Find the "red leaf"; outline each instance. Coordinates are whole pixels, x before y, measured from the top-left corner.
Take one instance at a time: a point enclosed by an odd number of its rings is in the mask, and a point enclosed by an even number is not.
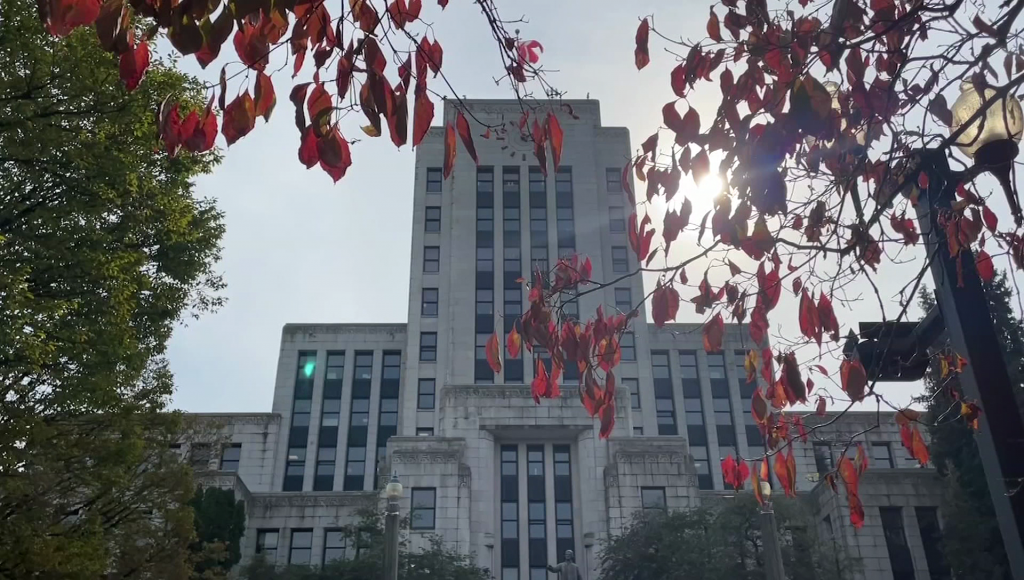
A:
[[[320,131],[326,132],[326,127],[330,126],[330,119],[333,106],[332,98],[321,83],[316,83],[312,92],[307,101],[307,106],[310,122],[313,125]]]
[[[428,131],[434,115],[434,107],[425,88],[422,91],[418,80],[415,95],[415,101],[413,131],[413,147],[417,147],[425,136]]]
[[[599,437],[606,440],[610,435],[613,429],[615,422],[614,414],[615,410],[615,404],[614,399],[607,401],[600,411],[600,428]]]
[[[270,44],[266,36],[260,33],[259,27],[244,18],[234,36],[233,42],[236,52],[243,63],[251,69],[262,71],[269,62]]]
[[[507,337],[506,343],[506,347],[508,351],[508,356],[510,359],[514,359],[518,358],[520,353],[522,340],[520,334],[514,325]]]
[[[757,424],[763,426],[766,424],[769,411],[767,401],[762,393],[760,386],[757,386],[751,398],[751,414]]]
[[[678,311],[680,298],[678,293],[671,284],[665,285],[659,284],[652,295],[652,314],[656,327],[662,327],[668,320],[675,320]]]
[[[500,373],[502,368],[501,359],[501,350],[497,333],[494,331],[486,344],[486,357],[490,367],[494,373]]]
[[[764,307],[765,314],[775,308],[781,296],[781,292],[782,288],[779,274],[777,268],[766,273],[763,261],[759,266],[756,276],[759,290],[758,297],[758,304]]]
[[[978,274],[982,281],[986,282],[990,282],[994,279],[995,273],[992,260],[988,253],[984,250],[979,250],[975,258],[976,265]]]
[[[628,163],[623,169],[620,179],[621,186],[632,206],[635,205],[635,201],[630,179],[629,180],[631,166]]]
[[[555,171],[559,168],[562,153],[563,141],[563,131],[556,116],[553,113],[549,112],[547,117],[546,128],[548,139],[550,142],[552,154],[552,158]]]
[[[648,43],[650,26],[647,17],[640,24],[637,30],[635,39],[636,43],[635,54],[635,63],[637,70],[643,69],[650,61]]]
[[[308,170],[319,162],[319,154],[317,148],[317,140],[313,126],[308,126],[303,132],[300,145],[298,152],[298,157],[301,163],[305,165]]]
[[[352,57],[347,53],[338,59],[338,65],[336,78],[337,92],[337,97],[340,102],[344,99],[350,86],[353,73],[353,66]]]
[[[721,468],[724,483],[738,489],[738,485],[735,480],[737,476],[736,470],[737,466],[736,462],[730,453],[721,463]]]
[[[93,23],[99,17],[102,1],[98,0],[37,0],[37,4],[40,9],[40,14],[48,32],[53,36],[60,37],[66,36],[79,26],[87,26]]]
[[[717,42],[722,42],[719,19],[718,18],[712,7],[706,29],[708,37]]]
[[[192,153],[201,153],[212,149],[218,131],[217,118],[212,109],[213,101],[212,95],[203,114],[202,118],[198,118],[195,126],[188,134],[182,133],[184,147]]]
[[[998,219],[996,215],[991,210],[986,204],[982,209],[982,215],[983,221],[985,225],[991,232],[995,233],[998,225]]]
[[[799,306],[799,323],[801,331],[804,336],[815,340],[820,347],[823,330],[817,307],[805,288],[804,287]]]
[[[928,174],[924,171],[920,171],[918,178],[918,185],[920,189],[928,189],[929,183],[929,179]]]
[[[710,173],[710,160],[707,152],[702,148],[697,155],[693,158],[692,165],[692,174],[695,183],[701,183],[704,177]]]
[[[859,360],[852,360],[846,359],[841,364],[840,372],[842,389],[850,398],[854,402],[859,402],[864,399],[867,382],[866,372],[862,364]]]
[[[276,103],[276,97],[271,78],[261,71],[258,71],[257,75],[255,91],[255,99],[254,103],[256,116],[261,116],[268,122]]]
[[[336,126],[328,134],[317,141],[317,150],[320,161],[320,167],[331,176],[335,183],[343,177],[352,163],[349,145]]]
[[[138,87],[145,75],[150,63],[150,50],[147,42],[140,41],[135,48],[121,54],[119,61],[119,71],[121,80],[125,83],[126,90],[130,92],[134,90]]]
[[[702,331],[704,347],[706,352],[711,353],[717,352],[721,350],[722,342],[724,335],[724,320],[720,312],[704,325]]]
[[[456,157],[455,129],[450,124],[446,124],[446,129],[444,147],[443,175],[445,180],[451,175]]]
[[[463,111],[459,110],[457,115],[456,126],[458,133],[467,151],[476,164],[480,164],[473,140],[473,137],[468,122],[464,116]]]
[[[819,396],[817,401],[816,408],[816,415],[824,417],[826,413],[826,400],[823,396]]]
[[[224,136],[229,146],[249,133],[254,127],[256,118],[254,103],[247,89],[243,94],[235,98],[225,109],[222,130]]]
[[[538,357],[536,361],[536,367],[535,376],[531,384],[531,393],[536,404],[540,404],[540,398],[549,392],[547,371],[542,359]]]
[[[798,434],[801,441],[805,443],[807,442],[808,436],[806,428],[800,416],[795,416],[794,423],[798,430]]]

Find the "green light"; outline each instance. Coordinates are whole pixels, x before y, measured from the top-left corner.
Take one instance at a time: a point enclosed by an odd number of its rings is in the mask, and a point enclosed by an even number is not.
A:
[[[308,378],[313,376],[315,369],[315,360],[308,360],[305,364],[303,368],[304,375]]]

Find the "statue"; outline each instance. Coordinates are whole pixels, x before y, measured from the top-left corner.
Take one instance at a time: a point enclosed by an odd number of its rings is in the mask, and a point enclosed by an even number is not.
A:
[[[565,560],[555,566],[547,565],[548,572],[558,573],[558,580],[582,580],[582,575],[578,567],[574,562],[574,554],[572,550],[565,551]]]

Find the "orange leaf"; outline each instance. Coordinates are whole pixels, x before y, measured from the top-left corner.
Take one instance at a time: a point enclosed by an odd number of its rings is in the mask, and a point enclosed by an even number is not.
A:
[[[549,112],[547,118],[546,128],[551,147],[553,164],[556,172],[559,169],[562,152],[564,134],[557,118],[553,113]]]
[[[720,24],[717,15],[712,8],[710,13],[710,17],[707,23],[706,30],[709,38],[717,42],[722,42],[722,38],[720,30]]]
[[[717,352],[721,350],[725,330],[724,325],[724,320],[720,312],[704,325],[702,331],[704,348],[706,352],[711,353]]]
[[[852,360],[846,359],[841,364],[840,372],[842,389],[850,398],[854,402],[859,402],[864,399],[867,382],[866,372],[862,364],[859,360]]]
[[[602,439],[607,439],[610,435],[613,429],[615,423],[615,419],[614,415],[615,411],[615,406],[614,399],[607,401],[600,411],[600,428],[599,437]]]
[[[536,363],[536,367],[535,376],[531,384],[531,393],[536,404],[540,404],[540,398],[548,393],[548,378],[547,371],[542,359],[538,357]]]
[[[768,403],[761,391],[760,386],[756,387],[751,399],[751,414],[757,424],[763,426],[766,424],[768,415]]]
[[[514,325],[507,337],[506,343],[506,347],[508,351],[508,357],[514,359],[518,358],[520,353],[522,340],[520,334]]]
[[[501,359],[501,355],[498,337],[496,331],[494,331],[486,344],[486,357],[489,364],[494,373],[500,373],[502,368]]]
[[[459,110],[457,116],[456,125],[459,136],[472,159],[478,165],[479,161],[473,140],[473,137],[468,122],[464,116],[463,111]]]
[[[222,132],[229,146],[246,135],[254,128],[255,120],[255,110],[253,101],[247,89],[243,94],[237,97],[225,108],[222,128]]]
[[[982,412],[979,406],[973,402],[965,402],[961,401],[961,417],[963,417],[969,426],[976,431],[978,430],[978,420]]]
[[[434,107],[425,88],[421,89],[418,81],[415,93],[414,117],[413,130],[413,147],[417,147],[425,136],[428,131],[434,115]]]
[[[257,74],[254,103],[256,116],[261,116],[268,122],[276,103],[276,97],[273,85],[271,79],[263,71],[258,71]]]
[[[919,420],[921,413],[913,409],[906,408],[896,412],[894,419],[896,423],[902,427]]]
[[[822,324],[820,318],[819,311],[806,289],[804,287],[799,305],[799,323],[802,334],[806,337],[815,340],[820,346],[823,332]]]
[[[635,54],[634,52],[636,69],[641,71],[650,61],[648,42],[649,38],[650,24],[646,17],[640,24],[637,30],[635,38],[636,43]]]
[[[456,153],[455,130],[451,124],[447,124],[446,129],[444,145],[444,151],[443,174],[445,180],[451,175],[456,157]]]
[[[994,278],[995,274],[992,260],[989,254],[984,250],[979,250],[975,258],[976,267],[980,279],[985,282],[991,282]]]

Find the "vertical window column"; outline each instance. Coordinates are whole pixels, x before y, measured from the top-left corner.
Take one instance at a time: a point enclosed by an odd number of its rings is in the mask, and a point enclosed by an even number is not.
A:
[[[680,372],[682,379],[682,386],[683,400],[688,442],[695,462],[699,489],[708,490],[713,489],[713,481],[710,470],[707,435],[701,398],[701,390],[696,355],[691,351],[681,351],[679,355],[680,359]]]
[[[364,487],[364,478],[366,465],[370,399],[373,362],[373,351],[356,351],[355,356],[355,365],[352,389],[351,412],[348,431],[345,476],[343,486],[343,491],[362,491]]]
[[[503,241],[503,253],[504,257],[502,283],[503,291],[503,330],[506,335],[519,323],[519,318],[523,312],[522,286],[519,280],[523,275],[521,249],[521,201],[520,170],[519,166],[505,166],[502,171]],[[509,383],[523,382],[524,378],[523,360],[521,352],[517,358],[511,358],[506,348],[504,370],[504,382]]]
[[[556,558],[560,558],[568,550],[576,550],[574,537],[572,493],[572,480],[570,447],[566,445],[554,445],[553,449],[554,471],[554,492],[556,527]]]
[[[922,543],[926,558],[930,580],[949,580],[951,576],[950,569],[945,559],[943,551],[942,534],[936,507],[916,507],[915,511]]]
[[[530,275],[528,277],[532,279],[533,273],[538,270],[545,273],[549,270],[548,257],[547,195],[546,180],[539,167],[531,166],[529,170],[529,198],[531,261]]]
[[[500,450],[500,488],[501,506],[500,510],[501,528],[501,542],[500,546],[501,554],[501,580],[519,580],[519,568],[520,552],[519,547],[518,492],[518,449],[516,445],[501,445]]]
[[[737,456],[737,439],[731,405],[729,383],[726,372],[724,354],[708,354],[708,370],[711,387],[713,408],[719,447],[719,460],[729,455]]]
[[[659,435],[673,436],[678,434],[678,429],[675,414],[673,396],[673,384],[670,369],[669,355],[667,351],[652,351],[651,356],[658,430]]]
[[[527,485],[528,519],[529,580],[547,580],[547,572],[546,567],[548,563],[546,532],[546,503],[544,457],[544,445],[527,445]]]
[[[574,209],[572,171],[571,167],[561,166],[557,171],[555,177],[555,192],[557,252],[559,259],[566,259],[576,254],[576,244],[574,226]],[[579,320],[579,306],[574,292],[563,292],[560,297],[562,312],[566,319]],[[579,368],[574,364],[569,363],[564,367],[563,374],[566,382],[578,381],[580,377]]]
[[[893,580],[915,580],[915,572],[913,560],[906,537],[901,507],[879,507],[885,541],[892,570]]]
[[[376,468],[374,482],[374,490],[378,485],[382,475],[389,475],[383,472],[386,455],[386,445],[389,438],[397,433],[398,412],[399,404],[399,387],[401,379],[401,352],[395,351],[385,351],[383,354],[380,393],[379,418],[377,428]]]
[[[633,419],[633,436],[643,436],[643,418],[641,408],[641,399],[639,391],[639,380],[635,378],[623,378],[619,380],[621,385],[629,389],[631,402],[631,411]]]
[[[494,167],[477,167],[476,196],[477,205],[476,236],[477,266],[476,276],[475,343],[474,383],[494,383],[494,373],[486,359],[486,342],[495,328],[494,319]]]
[[[335,472],[342,391],[344,371],[345,352],[327,352],[327,365],[324,386],[320,429],[318,443],[317,461],[313,487],[314,491],[332,491]]]
[[[753,394],[757,387],[757,377],[750,381],[747,380],[747,375],[744,363],[746,355],[746,351],[735,351],[734,355],[736,362],[735,372],[739,388],[739,392],[742,405],[741,412],[744,419],[744,431],[747,445],[752,455],[764,449],[764,437],[751,412]]]
[[[317,354],[315,351],[301,351],[298,355],[298,364],[291,421],[291,426],[288,437],[288,454],[282,491],[302,491],[309,430],[311,406]]]

